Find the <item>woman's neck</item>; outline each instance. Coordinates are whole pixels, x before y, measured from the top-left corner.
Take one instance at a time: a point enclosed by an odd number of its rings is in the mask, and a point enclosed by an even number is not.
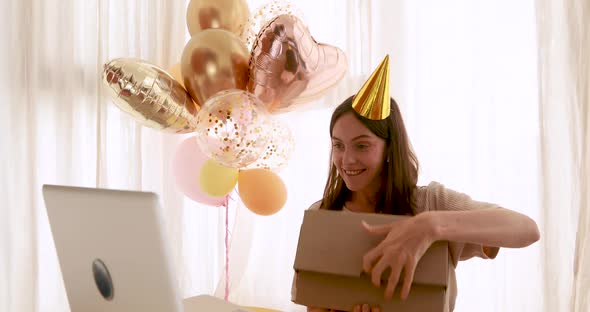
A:
[[[357,212],[368,212],[372,213],[376,211],[377,197],[378,191],[370,190],[366,190],[368,191],[363,191],[351,192],[350,197],[346,204],[346,209]]]

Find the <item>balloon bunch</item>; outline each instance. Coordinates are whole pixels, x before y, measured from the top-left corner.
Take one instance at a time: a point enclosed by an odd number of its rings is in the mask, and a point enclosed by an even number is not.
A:
[[[290,128],[275,118],[276,114],[295,111],[323,95],[340,81],[347,71],[346,55],[336,47],[316,42],[296,9],[285,0],[274,0],[251,13],[245,0],[191,0],[188,5],[186,17],[190,38],[184,48],[180,61],[166,70],[140,59],[126,58],[113,59],[104,65],[102,80],[115,104],[142,125],[171,133],[195,133],[178,145],[172,164],[177,186],[181,192],[194,201],[213,206],[221,206],[227,203],[227,196],[237,186],[239,196],[247,208],[259,215],[271,215],[279,211],[286,203],[286,186],[276,172],[287,164],[294,147],[294,142]]]

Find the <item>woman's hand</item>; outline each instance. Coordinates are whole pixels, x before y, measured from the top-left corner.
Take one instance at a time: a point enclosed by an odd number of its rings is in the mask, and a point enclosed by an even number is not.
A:
[[[332,312],[333,310],[331,309],[327,309],[311,307],[308,307],[307,310],[307,312]]]
[[[331,309],[327,309],[311,307],[308,307],[307,310],[309,312],[341,312],[336,310]]]
[[[380,287],[382,274],[388,268],[392,268],[387,284],[385,292],[385,298],[392,299],[403,269],[403,285],[401,291],[401,297],[403,301],[408,297],[414,274],[415,269],[418,262],[430,246],[434,241],[434,227],[428,218],[421,217],[420,216],[413,217],[383,225],[369,225],[363,221],[363,225],[368,233],[376,235],[386,235],[383,241],[377,246],[365,254],[363,261],[363,268],[366,272],[371,274],[372,281],[375,286]]]
[[[353,307],[353,312],[381,312],[381,311],[380,307],[371,307],[367,304],[362,304],[364,305],[357,305]],[[320,308],[308,307],[307,311],[310,312],[338,312],[340,311],[329,309],[324,309]]]
[[[354,312],[381,312],[381,311],[380,307],[371,307],[371,306],[367,304],[362,304],[364,305],[358,305],[354,306],[353,311]]]

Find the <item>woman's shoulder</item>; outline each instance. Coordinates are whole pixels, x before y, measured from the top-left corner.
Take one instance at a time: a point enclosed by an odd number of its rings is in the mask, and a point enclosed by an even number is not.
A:
[[[441,183],[437,181],[430,181],[428,184],[422,185],[417,186],[418,189],[429,189],[444,188],[444,185]]]
[[[427,194],[438,193],[445,190],[445,189],[444,185],[436,181],[432,181],[426,185],[417,185],[415,189],[414,194],[417,199],[427,196]]]
[[[448,188],[443,184],[437,181],[431,181],[426,185],[422,185],[416,186],[415,193],[418,195],[424,195],[428,194],[433,195],[439,195],[439,196],[449,192],[456,192],[453,190]]]
[[[441,183],[437,181],[432,181],[425,185],[417,186],[415,190],[414,195],[416,207],[418,213],[426,211],[438,210],[443,207],[441,207],[440,202],[444,200],[448,195],[448,193],[453,191],[448,189]]]
[[[320,209],[322,202],[322,200],[319,200],[315,202],[306,210],[316,210]]]
[[[468,210],[478,208],[498,207],[497,205],[473,200],[469,195],[446,187],[443,184],[436,181],[432,181],[428,185],[422,186],[417,186],[414,195],[418,212],[437,210]]]

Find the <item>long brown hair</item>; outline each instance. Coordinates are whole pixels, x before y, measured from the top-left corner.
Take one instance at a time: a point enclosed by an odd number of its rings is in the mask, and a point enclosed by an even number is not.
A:
[[[333,113],[330,124],[330,134],[331,138],[335,123],[343,114],[351,113],[366,127],[377,136],[385,140],[386,144],[385,154],[383,156],[384,163],[381,175],[382,181],[377,200],[376,212],[398,215],[415,215],[415,204],[413,198],[413,193],[417,183],[419,166],[418,160],[411,147],[398,105],[392,98],[390,102],[390,116],[383,120],[370,120],[359,115],[352,107],[353,95],[338,106]],[[332,210],[341,210],[346,201],[350,199],[351,192],[346,186],[332,161],[332,154],[330,154],[330,167],[329,176],[325,188],[321,208]]]

